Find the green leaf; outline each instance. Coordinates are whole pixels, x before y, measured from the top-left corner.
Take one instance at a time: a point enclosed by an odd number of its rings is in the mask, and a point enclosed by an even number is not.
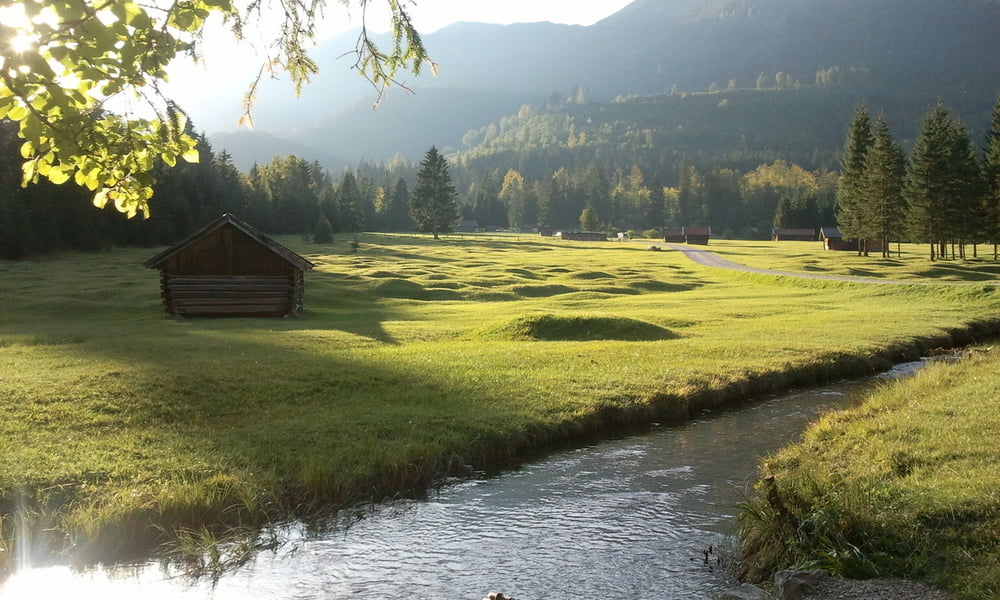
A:
[[[13,121],[21,121],[27,114],[27,109],[19,104],[16,104],[10,108],[6,116]]]

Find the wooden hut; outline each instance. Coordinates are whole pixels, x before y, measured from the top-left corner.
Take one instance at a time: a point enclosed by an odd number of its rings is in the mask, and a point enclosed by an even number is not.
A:
[[[662,232],[664,242],[671,243],[681,243],[685,242],[684,233],[684,227],[663,227]]]
[[[601,232],[579,231],[564,231],[558,233],[557,236],[564,240],[581,241],[608,241],[608,237],[606,233]]]
[[[304,272],[314,267],[311,262],[264,235],[232,215],[227,213],[181,241],[146,261],[143,266],[160,270],[162,299],[169,316],[254,317],[277,317],[294,315],[302,310],[304,293]]]
[[[461,233],[474,233],[479,231],[479,223],[475,220],[462,220],[456,228],[456,232]]]
[[[829,226],[820,228],[820,237],[824,244],[824,249],[829,250],[848,250],[852,249],[850,243],[846,240],[844,240],[842,235],[838,228]]]
[[[702,227],[686,226],[683,228],[684,236],[684,240],[686,244],[708,245],[711,232],[710,227]]]
[[[775,228],[772,233],[772,237],[773,241],[817,241],[816,233],[814,229],[803,229]]]
[[[685,226],[683,227],[666,227],[661,230],[663,236],[664,242],[671,243],[680,243],[704,245],[708,244],[711,233],[710,227],[706,227]]]

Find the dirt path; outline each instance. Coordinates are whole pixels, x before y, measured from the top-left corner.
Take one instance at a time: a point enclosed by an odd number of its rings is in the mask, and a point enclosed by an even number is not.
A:
[[[706,266],[752,273],[811,279],[886,285],[1000,285],[1000,282],[987,281],[983,282],[972,282],[900,280],[892,280],[795,272],[756,268],[730,261],[706,249],[679,244],[662,243],[655,246],[683,252],[693,262]]]

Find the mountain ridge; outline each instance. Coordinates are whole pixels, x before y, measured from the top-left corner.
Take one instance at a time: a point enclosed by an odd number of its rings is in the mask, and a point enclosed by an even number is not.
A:
[[[716,88],[757,88],[759,78],[785,77],[787,86],[813,85],[821,71],[834,68],[868,73],[868,81],[854,83],[859,101],[870,93],[904,103],[908,94],[921,102],[938,91],[942,97],[977,97],[988,108],[1000,87],[1000,66],[992,59],[998,47],[994,32],[1000,31],[1000,3],[993,0],[795,0],[637,0],[616,13],[588,27],[539,23],[504,25],[457,23],[423,38],[442,75],[407,77],[403,81],[418,93],[411,97],[396,88],[374,113],[369,109],[375,93],[350,68],[326,67],[296,105],[268,90],[258,99],[258,125],[268,133],[349,161],[363,157],[381,161],[400,153],[415,161],[426,147],[459,148],[465,131],[498,122],[521,104],[536,105],[554,93],[570,94],[580,88],[588,101],[607,102],[619,96],[664,94],[674,90],[693,92]],[[342,53],[350,35],[326,42],[313,53],[325,65]]]

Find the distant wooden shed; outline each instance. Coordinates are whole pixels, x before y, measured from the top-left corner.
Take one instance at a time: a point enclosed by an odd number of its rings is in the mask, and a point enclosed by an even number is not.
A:
[[[475,220],[462,220],[456,228],[456,232],[463,233],[474,233],[479,231],[479,223]]]
[[[581,231],[564,231],[558,233],[557,236],[564,240],[581,241],[608,241],[608,237],[606,233],[601,232]]]
[[[772,237],[773,241],[817,241],[815,229],[803,229],[777,228],[772,231]]]
[[[248,317],[278,317],[294,315],[302,311],[304,294],[304,272],[314,267],[313,263],[293,252],[232,215],[227,213],[181,241],[146,261],[143,266],[160,270],[161,292],[166,312],[172,316]]]
[[[684,243],[685,240],[684,235],[684,227],[663,227],[662,232],[664,242],[671,243]]]
[[[711,235],[711,231],[710,227],[685,226],[683,227],[666,227],[661,230],[664,241],[668,243],[683,243],[690,244],[707,245]]]
[[[827,226],[820,229],[820,237],[824,244],[824,249],[829,250],[848,250],[852,249],[850,243],[846,240],[844,240],[839,228]]]
[[[711,230],[710,227],[704,227],[686,226],[683,228],[684,234],[684,240],[686,244],[708,245],[711,234]]]

